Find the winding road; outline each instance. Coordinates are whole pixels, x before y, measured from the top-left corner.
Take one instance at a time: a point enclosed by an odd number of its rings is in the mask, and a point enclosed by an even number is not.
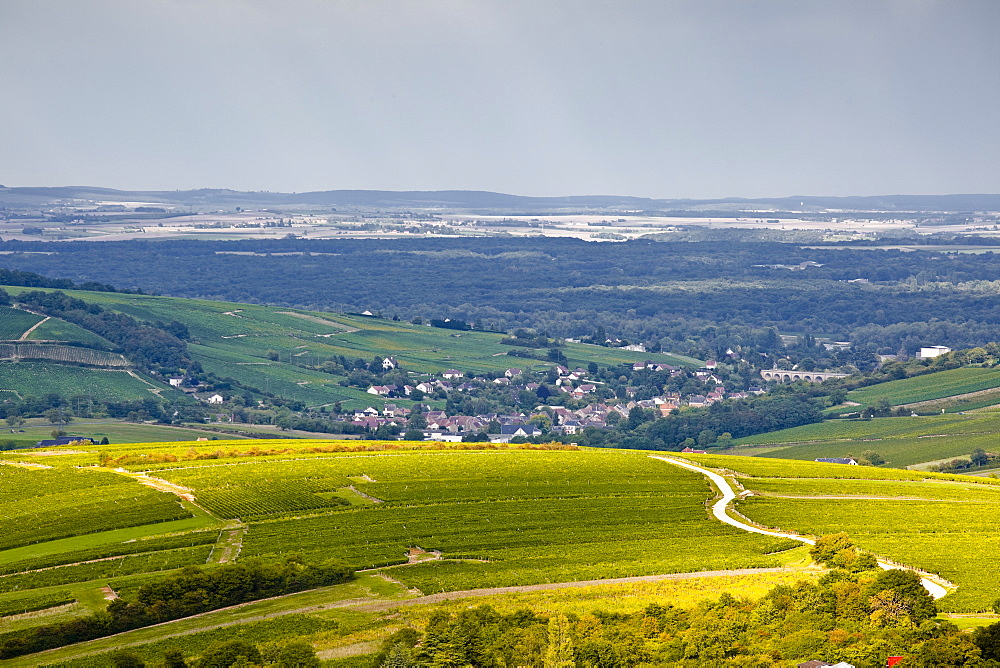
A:
[[[769,530],[754,526],[740,521],[730,516],[727,511],[729,504],[738,497],[730,484],[724,477],[712,471],[686,461],[660,456],[650,455],[650,457],[700,473],[709,478],[722,493],[722,498],[713,504],[712,511],[716,518],[725,523],[745,531],[774,537],[791,539],[810,545],[815,545],[816,540],[793,533]],[[923,575],[916,569],[897,565],[877,558],[878,566],[885,570],[899,569],[912,571],[918,574],[924,587],[934,599],[939,599],[949,593],[949,589],[938,582]]]

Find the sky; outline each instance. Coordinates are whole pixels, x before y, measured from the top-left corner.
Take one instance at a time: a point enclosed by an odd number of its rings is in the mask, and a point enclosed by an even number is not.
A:
[[[668,198],[762,197],[796,195],[1000,193],[1000,2],[993,0],[356,0],[0,0],[0,183],[9,186],[91,185],[125,189],[223,188],[293,192],[342,189],[423,190],[485,190],[535,196],[604,194]]]

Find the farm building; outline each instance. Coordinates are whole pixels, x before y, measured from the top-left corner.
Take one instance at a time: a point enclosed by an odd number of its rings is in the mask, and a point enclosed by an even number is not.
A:
[[[923,347],[920,349],[919,356],[922,359],[934,358],[935,357],[952,352],[951,348],[944,346],[932,346],[928,347]]]
[[[814,461],[825,463],[833,463],[851,465],[857,465],[857,463],[854,459],[850,458],[818,458]]]
[[[36,447],[53,447],[62,446],[79,443],[88,443],[95,446],[97,443],[93,438],[77,436],[66,436],[53,439],[42,440],[36,443]]]

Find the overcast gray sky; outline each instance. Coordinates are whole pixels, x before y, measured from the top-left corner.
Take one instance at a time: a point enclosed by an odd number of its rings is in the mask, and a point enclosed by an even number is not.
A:
[[[528,195],[612,194],[664,197],[975,193],[1000,191],[1000,0],[862,0],[525,1],[1,0],[0,5],[0,183],[7,185],[95,185],[131,189],[180,189],[206,187],[282,191],[344,189],[482,189]]]

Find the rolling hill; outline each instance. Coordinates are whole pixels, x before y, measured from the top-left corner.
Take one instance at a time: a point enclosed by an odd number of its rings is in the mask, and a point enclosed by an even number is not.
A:
[[[342,355],[351,359],[395,356],[408,371],[434,375],[452,367],[468,373],[499,372],[509,367],[548,368],[552,363],[507,355],[522,349],[499,342],[505,335],[493,332],[461,331],[364,316],[312,312],[278,307],[128,294],[69,290],[65,293],[149,323],[179,321],[191,332],[187,351],[206,371],[314,407],[339,402],[347,409],[381,406],[385,401],[362,390],[341,385],[343,377],[308,368],[329,357]],[[647,360],[681,366],[698,365],[698,360],[661,353],[642,353],[590,345],[569,343],[560,349],[572,367],[593,362],[603,366]],[[33,334],[68,341],[82,350],[96,346],[106,351],[108,342],[73,324],[53,318],[38,327]],[[6,369],[0,364],[0,389],[23,392],[14,365]],[[27,330],[35,320],[26,320],[11,330]],[[6,287],[12,296],[34,288]],[[122,390],[124,396],[135,396],[134,390]],[[89,375],[93,370],[83,369],[74,372]],[[94,375],[94,384],[107,384]],[[158,391],[172,391],[161,383]],[[30,372],[23,366],[21,376]]]
[[[704,508],[714,493],[703,476],[634,451],[455,444],[313,441],[230,442],[168,443],[0,453],[0,645],[7,657],[0,665],[109,666],[109,652],[127,648],[148,662],[158,662],[171,647],[192,658],[210,651],[213,642],[238,638],[259,645],[305,639],[332,665],[367,665],[382,642],[403,625],[428,630],[434,616],[470,608],[468,596],[482,597],[502,613],[527,609],[607,621],[621,615],[678,606],[676,615],[718,604],[703,599],[732,592],[744,607],[775,586],[792,592],[817,579],[803,548],[790,541],[742,531],[717,521]],[[1000,501],[1000,486],[988,479],[723,455],[691,455],[690,459],[725,471],[748,492],[736,505],[741,514],[763,524],[814,535],[846,531],[863,549],[939,574],[958,586],[937,604],[953,613],[981,611],[993,603],[999,534],[993,519]],[[105,594],[133,601],[138,590],[200,563],[205,573],[222,572],[231,563],[281,563],[290,557],[304,564],[333,556],[360,570],[350,583],[318,587],[76,644],[41,655],[14,656],[6,639],[44,624],[80,619],[106,605]],[[811,655],[815,645],[784,646],[785,660]],[[107,512],[129,499],[130,513]]]

